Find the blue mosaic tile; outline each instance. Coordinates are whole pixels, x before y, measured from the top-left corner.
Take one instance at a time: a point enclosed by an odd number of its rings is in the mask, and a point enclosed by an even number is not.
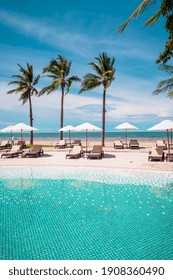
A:
[[[97,260],[106,259],[173,259],[173,174],[168,172],[150,172],[118,171],[111,169],[76,168],[50,167],[43,167],[7,168],[3,167],[0,171],[0,208],[1,212],[0,221],[0,259],[18,260],[23,259],[93,259]]]

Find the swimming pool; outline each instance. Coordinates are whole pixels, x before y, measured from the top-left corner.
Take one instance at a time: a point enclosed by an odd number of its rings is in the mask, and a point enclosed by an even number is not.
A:
[[[173,259],[173,173],[142,172],[107,169],[64,167],[36,167],[10,168],[3,167],[0,171],[0,224],[1,228],[0,235],[0,260],[18,260],[23,259],[41,260],[67,259],[77,260],[136,259]]]

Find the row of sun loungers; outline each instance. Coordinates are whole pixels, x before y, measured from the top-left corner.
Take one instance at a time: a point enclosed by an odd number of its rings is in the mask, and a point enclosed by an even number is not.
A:
[[[91,151],[86,151],[82,150],[81,146],[74,146],[72,150],[68,151],[70,152],[66,154],[66,158],[77,158],[84,157],[84,154],[86,154],[86,157],[89,159],[101,159],[104,155],[103,148],[102,150],[102,145],[94,145]]]
[[[13,145],[13,147],[9,150],[8,150],[4,153],[1,154],[1,158],[5,157],[8,158],[12,158],[20,156],[25,157],[37,157],[42,155],[43,153],[42,145],[34,145],[32,149],[27,152],[24,153],[23,148],[22,150],[22,145]]]
[[[1,158],[5,157],[9,158],[18,157],[20,155],[22,155],[23,151],[21,150],[21,146],[19,145],[14,145],[11,149],[6,151],[5,153],[1,154]]]
[[[0,150],[7,149],[7,148],[11,147],[11,145],[9,141],[1,141],[0,146]]]
[[[82,144],[80,139],[77,139],[75,140],[71,143],[67,143],[66,140],[59,140],[59,141],[55,146],[55,148],[61,149],[64,148],[71,146],[70,147],[79,146],[83,145]]]
[[[129,145],[125,143],[122,143],[124,142],[118,140],[114,142],[114,148],[117,149],[124,149],[125,147],[129,147],[131,149],[139,149],[140,147],[139,148],[139,144],[138,140],[134,139],[132,139],[131,141],[130,139]]]
[[[151,160],[158,161],[165,161],[163,160],[169,161],[173,161],[173,153],[166,153],[165,155],[164,150],[164,148],[162,147],[153,147],[151,151],[149,152],[148,161],[153,161]]]
[[[138,140],[134,139],[131,139],[129,143],[130,144],[123,143],[122,141],[116,140],[114,143],[114,148],[117,149],[124,149],[126,146],[126,148],[129,147],[131,149],[139,149],[140,147]],[[165,150],[167,149],[167,145],[164,140],[157,140],[156,143],[156,147],[160,147],[164,149]]]
[[[101,159],[104,155],[102,145],[94,145],[92,149],[93,150],[84,150],[78,141],[73,147],[66,155],[66,158],[76,158],[85,157],[88,159]],[[20,142],[19,145],[15,145],[10,149],[1,154],[1,158],[5,157],[8,158],[12,158],[20,156],[23,157],[38,157],[42,155],[43,153],[42,145],[34,145],[32,149],[26,152],[23,151],[23,144],[25,143]],[[153,147],[148,156],[148,161],[156,160],[160,161],[164,161],[166,158],[166,161],[173,161],[173,153],[168,153],[164,154],[164,150],[167,148],[166,143],[162,140],[158,140],[156,143],[156,147]],[[135,148],[139,147],[136,142],[137,141],[132,141],[132,147]],[[121,141],[117,141],[117,148],[122,148],[122,143]]]

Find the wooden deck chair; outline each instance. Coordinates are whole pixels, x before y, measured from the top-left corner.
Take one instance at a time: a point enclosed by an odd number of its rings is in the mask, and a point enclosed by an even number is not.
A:
[[[59,140],[59,141],[55,146],[55,148],[65,148],[67,145],[65,140]]]
[[[79,146],[74,146],[72,150],[68,151],[70,152],[66,154],[66,158],[80,158],[81,157],[81,153],[82,151],[81,146],[77,145]]]
[[[0,145],[0,150],[7,149],[5,148],[10,148],[11,144],[10,145],[9,141],[3,140]]]
[[[21,146],[19,145],[15,145],[8,151],[7,151],[1,155],[1,158],[5,157],[9,158],[18,157],[20,155],[22,155],[23,151],[21,150]]]
[[[148,161],[153,160],[157,160],[164,161],[164,156],[163,147],[152,147],[152,150],[149,152]]]
[[[129,143],[129,148],[132,149],[139,148],[139,144],[138,140],[134,139],[131,139]]]
[[[165,151],[167,148],[167,143],[166,145],[165,140],[157,140],[156,143],[156,147],[162,147]]]
[[[90,152],[87,156],[87,159],[94,159],[92,158],[101,159],[103,157],[104,153],[102,147],[102,145],[94,145],[92,150],[91,153]]]
[[[122,141],[116,140],[114,143],[114,149],[124,149],[124,146]]]
[[[42,145],[34,145],[32,149],[28,152],[25,153],[25,157],[37,157],[42,155],[43,153]]]

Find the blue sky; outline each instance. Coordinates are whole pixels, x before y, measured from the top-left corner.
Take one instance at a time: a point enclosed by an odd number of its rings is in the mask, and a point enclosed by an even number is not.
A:
[[[153,97],[152,92],[156,87],[158,82],[165,78],[165,74],[158,70],[158,66],[155,62],[159,54],[163,49],[167,36],[163,28],[164,23],[162,18],[153,28],[142,27],[144,22],[157,8],[157,4],[137,19],[131,22],[122,35],[117,32],[118,28],[142,1],[140,0],[129,1],[101,0],[90,1],[72,0],[61,1],[55,0],[48,1],[42,0],[33,1],[9,0],[4,1],[0,0],[0,32],[1,36],[0,47],[0,90],[1,94],[0,101],[0,129],[8,125],[23,122],[29,124],[29,111],[28,104],[23,105],[18,100],[19,96],[15,94],[7,96],[6,92],[11,88],[8,84],[11,80],[11,75],[19,73],[17,63],[25,67],[27,62],[33,65],[35,75],[41,74],[43,67],[47,66],[52,58],[57,58],[58,53],[65,56],[68,60],[72,60],[71,75],[77,75],[82,78],[87,73],[92,71],[88,63],[105,50],[108,55],[115,58],[115,65],[116,69],[115,80],[107,90],[106,109],[106,131],[114,131],[115,126],[126,121],[138,126],[140,130],[145,130],[159,121],[170,118],[172,114],[172,101],[163,95]],[[80,84],[75,83],[71,88],[70,92],[65,96],[64,113],[64,126],[70,124],[75,126],[87,121],[101,127],[102,95],[102,87],[78,95]],[[33,98],[34,126],[38,128],[40,132],[55,132],[59,129],[60,117],[60,90],[44,96]],[[37,86],[38,90],[49,84],[51,80],[47,78],[42,78]]]

